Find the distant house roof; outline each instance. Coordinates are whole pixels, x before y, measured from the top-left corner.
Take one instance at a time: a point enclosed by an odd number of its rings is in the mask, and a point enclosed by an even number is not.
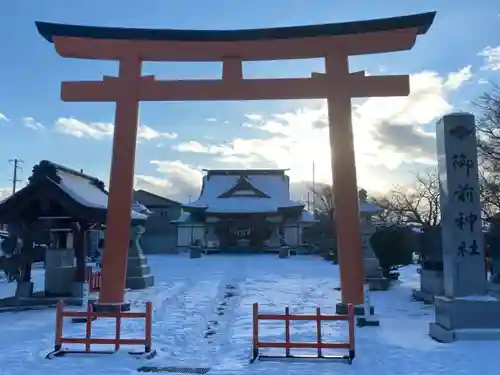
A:
[[[165,197],[158,195],[142,189],[134,191],[134,199],[141,204],[149,208],[160,207],[181,206],[181,203]]]
[[[186,211],[195,210],[202,210],[207,213],[267,213],[276,212],[283,209],[303,209],[303,204],[290,200],[289,183],[289,177],[285,174],[285,170],[209,170],[203,178],[202,189],[199,198],[195,201],[183,206]]]
[[[92,221],[104,222],[107,213],[108,193],[105,189],[104,183],[97,178],[55,163],[43,159],[41,162],[34,166],[32,174],[27,185],[0,203],[0,218],[8,219],[16,216],[16,211],[21,211],[32,203],[39,201],[46,203],[48,201],[57,201],[71,216]],[[134,221],[143,221],[148,217],[132,210],[130,218]]]

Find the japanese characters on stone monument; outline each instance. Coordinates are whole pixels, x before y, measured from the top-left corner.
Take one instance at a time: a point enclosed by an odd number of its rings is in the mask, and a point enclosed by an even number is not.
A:
[[[443,117],[438,123],[436,128],[440,190],[441,222],[443,253],[444,296],[434,296],[435,314],[435,322],[430,324],[429,334],[436,340],[442,342],[450,342],[458,340],[500,339],[500,301],[487,294],[487,286],[483,242],[477,159],[477,148],[474,115],[466,113],[455,113]]]
[[[441,216],[443,255],[444,283],[445,295],[449,297],[458,297],[486,294],[487,288],[485,270],[480,198],[478,178],[477,153],[474,119],[473,114],[463,113],[457,113],[443,117],[437,126],[438,146],[438,163],[441,191],[440,197],[441,203]]]

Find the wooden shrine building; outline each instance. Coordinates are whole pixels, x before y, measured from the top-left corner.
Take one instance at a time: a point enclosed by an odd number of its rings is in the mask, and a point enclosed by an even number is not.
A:
[[[71,266],[76,258],[76,265],[69,276],[71,282],[82,285],[85,280],[86,251],[85,240],[87,231],[97,228],[101,228],[106,221],[108,196],[104,183],[97,178],[46,160],[43,160],[33,167],[32,174],[27,185],[0,203],[0,222],[8,224],[9,235],[19,237],[23,240],[22,252],[27,252],[34,243],[46,245],[45,261],[47,261],[49,252],[71,250]],[[131,211],[132,225],[144,222],[148,216]],[[31,279],[31,261],[28,260],[22,275],[23,281],[29,283]],[[46,278],[48,270],[46,263]],[[66,278],[61,274],[60,279]]]

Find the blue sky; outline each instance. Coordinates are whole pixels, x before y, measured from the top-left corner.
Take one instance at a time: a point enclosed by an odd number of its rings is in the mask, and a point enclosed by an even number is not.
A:
[[[114,108],[113,104],[60,102],[60,82],[66,80],[98,80],[104,75],[116,75],[116,63],[66,59],[57,55],[53,47],[37,34],[34,24],[35,20],[91,25],[156,28],[227,29],[302,25],[388,17],[435,10],[439,13],[428,34],[419,38],[412,51],[355,58],[351,60],[351,70],[366,70],[371,74],[412,74],[412,95],[408,98],[371,99],[366,102],[356,101],[355,126],[359,182],[369,190],[384,191],[393,184],[407,182],[412,173],[433,164],[433,125],[440,116],[452,110],[472,110],[469,102],[488,89],[487,81],[498,81],[500,60],[500,30],[500,3],[495,0],[458,1],[454,0],[429,1],[315,0],[220,0],[202,1],[128,0],[46,1],[6,0],[0,2],[0,44],[2,48],[0,78],[0,119],[0,129],[3,141],[0,150],[0,188],[8,192],[12,170],[7,160],[18,157],[25,161],[20,178],[26,180],[33,165],[42,159],[48,159],[108,180]],[[314,125],[325,120],[324,102],[318,101],[143,103],[141,107],[141,139],[137,148],[136,169],[138,186],[182,201],[197,191],[202,168],[289,167],[292,181],[297,184],[311,179],[311,164],[315,161],[318,180],[327,181],[330,176],[328,150],[324,127]],[[246,63],[245,77],[309,76],[312,71],[323,71],[321,60]],[[145,63],[143,73],[163,78],[217,78],[220,74],[219,64]],[[380,172],[388,177],[380,181]]]

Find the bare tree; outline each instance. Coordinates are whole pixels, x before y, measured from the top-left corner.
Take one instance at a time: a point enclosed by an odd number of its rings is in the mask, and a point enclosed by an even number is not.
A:
[[[480,192],[482,205],[482,217],[484,221],[489,222],[494,215],[500,212],[500,174],[495,172],[489,172],[483,169],[479,171]]]
[[[314,197],[315,207],[316,211],[321,214],[326,214],[330,215],[333,211],[334,204],[333,199],[334,190],[332,185],[321,183],[316,183],[315,187],[309,187]]]
[[[430,169],[423,174],[416,174],[414,183],[409,186],[396,186],[385,196],[373,199],[373,201],[385,210],[380,219],[396,224],[419,224],[423,226],[434,226],[438,225],[440,220],[439,191],[439,178],[435,169]]]
[[[500,172],[500,87],[494,84],[492,89],[479,97],[474,103],[476,107],[479,111],[479,115],[476,124],[478,135],[478,149],[483,168],[488,171]]]
[[[500,212],[500,87],[494,84],[490,91],[483,93],[474,103],[479,113],[476,125],[478,140],[479,168],[479,177],[482,206],[482,212],[483,220],[488,222],[496,213]]]
[[[440,186],[438,172],[434,169],[430,169],[423,173],[416,174],[413,183],[408,186],[395,186],[391,191],[384,195],[369,198],[369,200],[385,210],[374,216],[374,222],[380,224],[416,224],[424,226],[438,226],[440,221]],[[487,223],[496,214],[500,212],[500,172],[487,171],[482,165],[479,169],[479,181],[482,206],[482,217]],[[312,192],[315,196],[317,214],[328,217],[333,211],[333,187],[327,184],[318,184]]]

